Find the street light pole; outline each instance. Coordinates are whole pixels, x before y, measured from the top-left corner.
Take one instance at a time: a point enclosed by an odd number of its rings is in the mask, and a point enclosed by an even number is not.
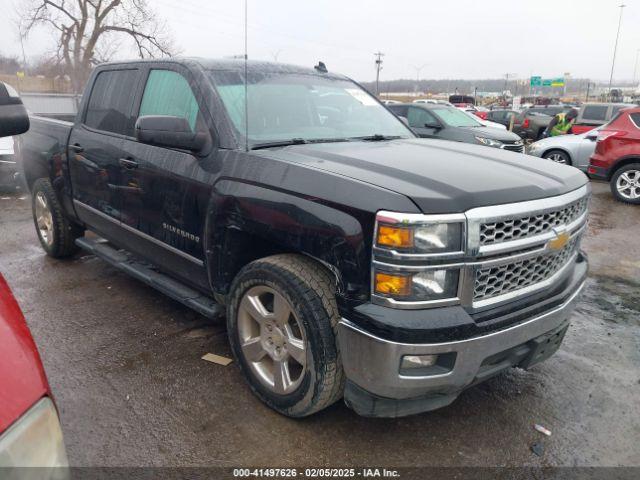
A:
[[[382,69],[382,65],[383,61],[382,58],[385,54],[379,51],[373,54],[376,58],[375,62],[376,68],[376,96],[379,97],[379,82],[380,70]]]
[[[640,49],[637,49],[636,55],[636,59],[634,68],[634,72],[633,79],[634,83],[637,81],[637,77],[638,65],[640,58]]]
[[[621,23],[623,14],[623,10],[626,6],[624,3],[619,5],[620,10],[619,21],[618,26],[614,48],[612,63],[610,78],[608,89],[608,94],[610,98],[611,95],[612,81],[614,72],[615,62],[620,31],[621,27]]]

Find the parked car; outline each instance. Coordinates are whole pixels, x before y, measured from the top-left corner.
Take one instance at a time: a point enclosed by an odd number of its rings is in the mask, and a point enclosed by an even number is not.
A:
[[[559,113],[567,113],[572,107],[560,106],[538,106],[520,112],[514,119],[513,128],[513,132],[517,134],[524,139],[535,140],[541,139],[547,127],[555,115]]]
[[[14,138],[9,136],[0,138],[0,190],[15,189],[18,185],[18,181],[19,173],[16,162],[16,157],[14,147]]]
[[[399,117],[405,118],[411,129],[419,136],[425,138],[433,138],[489,146],[523,153],[524,145],[520,137],[503,129],[482,126],[481,120],[473,115],[461,111],[457,108],[437,105],[421,104],[401,104],[388,106],[390,110]]]
[[[496,109],[498,110],[490,110],[487,114],[487,120],[496,123],[500,124],[504,126],[508,129],[512,126],[511,119],[519,115],[519,112],[514,110]]]
[[[609,123],[601,128],[598,134],[595,152],[591,158],[588,170],[589,177],[609,181],[614,198],[622,202],[634,204],[640,204],[640,107],[636,107],[619,111],[618,116]]]
[[[419,139],[371,95],[345,76],[311,69],[258,62],[167,59],[106,64],[94,68],[74,124],[33,117],[31,131],[22,137],[26,177],[32,193],[38,237],[45,253],[56,258],[72,255],[80,247],[210,318],[225,313],[231,350],[252,391],[272,409],[292,417],[308,416],[342,398],[358,413],[369,416],[399,416],[435,409],[451,403],[462,390],[514,365],[527,368],[551,355],[560,345],[587,272],[587,261],[579,246],[585,226],[590,182],[577,170],[535,159],[525,163],[521,154],[460,143]],[[472,126],[480,139],[499,131]],[[454,108],[445,118],[469,118]],[[507,228],[507,222],[517,222],[519,229]]]
[[[474,106],[457,106],[458,109],[474,115],[479,118],[483,120],[487,119],[488,110],[487,109],[483,109],[481,110]]]
[[[598,132],[601,127],[595,129],[578,135],[562,135],[545,138],[531,144],[528,148],[527,152],[531,155],[548,159],[558,163],[570,165],[586,172],[589,165],[589,160],[595,150]]]
[[[51,392],[37,349],[21,311],[4,278],[0,275],[0,406],[0,469],[12,467],[64,467],[68,466],[65,446],[58,416]],[[37,478],[48,478],[43,468]]]
[[[459,95],[458,94],[449,96],[448,101],[455,106],[465,106],[470,105],[472,106],[476,104],[475,97],[467,95]]]
[[[605,124],[612,120],[621,109],[633,107],[637,105],[620,103],[587,103],[582,106],[578,116],[572,128],[572,133],[577,134],[583,133]]]

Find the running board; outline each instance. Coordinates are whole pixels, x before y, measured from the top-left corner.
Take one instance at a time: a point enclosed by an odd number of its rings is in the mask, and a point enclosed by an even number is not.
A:
[[[107,262],[113,266],[178,301],[207,317],[214,319],[224,314],[224,308],[212,299],[170,277],[155,270],[149,265],[138,260],[131,254],[123,250],[119,250],[108,243],[105,239],[80,237],[74,243],[87,252]]]

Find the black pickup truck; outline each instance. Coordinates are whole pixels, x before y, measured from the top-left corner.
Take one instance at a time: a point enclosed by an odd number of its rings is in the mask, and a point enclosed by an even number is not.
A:
[[[236,360],[254,393],[273,409],[293,417],[307,416],[342,398],[354,411],[367,416],[401,416],[449,405],[463,389],[513,366],[526,368],[550,356],[559,347],[587,273],[587,261],[579,246],[585,228],[590,187],[581,171],[512,152],[438,140],[420,139],[373,97],[349,78],[317,69],[254,62],[175,59],[105,64],[94,69],[74,124],[32,117],[30,132],[20,138],[24,174],[32,193],[35,225],[44,250],[53,257],[67,257],[82,248],[209,317],[226,315],[229,339]]]

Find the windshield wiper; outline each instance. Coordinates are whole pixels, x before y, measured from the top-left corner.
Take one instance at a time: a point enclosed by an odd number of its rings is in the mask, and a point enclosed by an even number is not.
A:
[[[294,145],[299,145],[309,143],[305,139],[301,138],[294,138],[292,139],[269,142],[254,144],[251,148],[251,150],[262,149],[267,148],[287,146]]]
[[[251,150],[294,145],[324,143],[347,142],[350,140],[347,138],[322,138],[314,139],[292,138],[294,139],[255,144],[251,149]]]
[[[380,134],[373,134],[373,135],[354,137],[350,137],[355,140],[370,141],[383,141],[397,139],[402,138],[401,136],[397,135],[393,136],[389,136]]]

